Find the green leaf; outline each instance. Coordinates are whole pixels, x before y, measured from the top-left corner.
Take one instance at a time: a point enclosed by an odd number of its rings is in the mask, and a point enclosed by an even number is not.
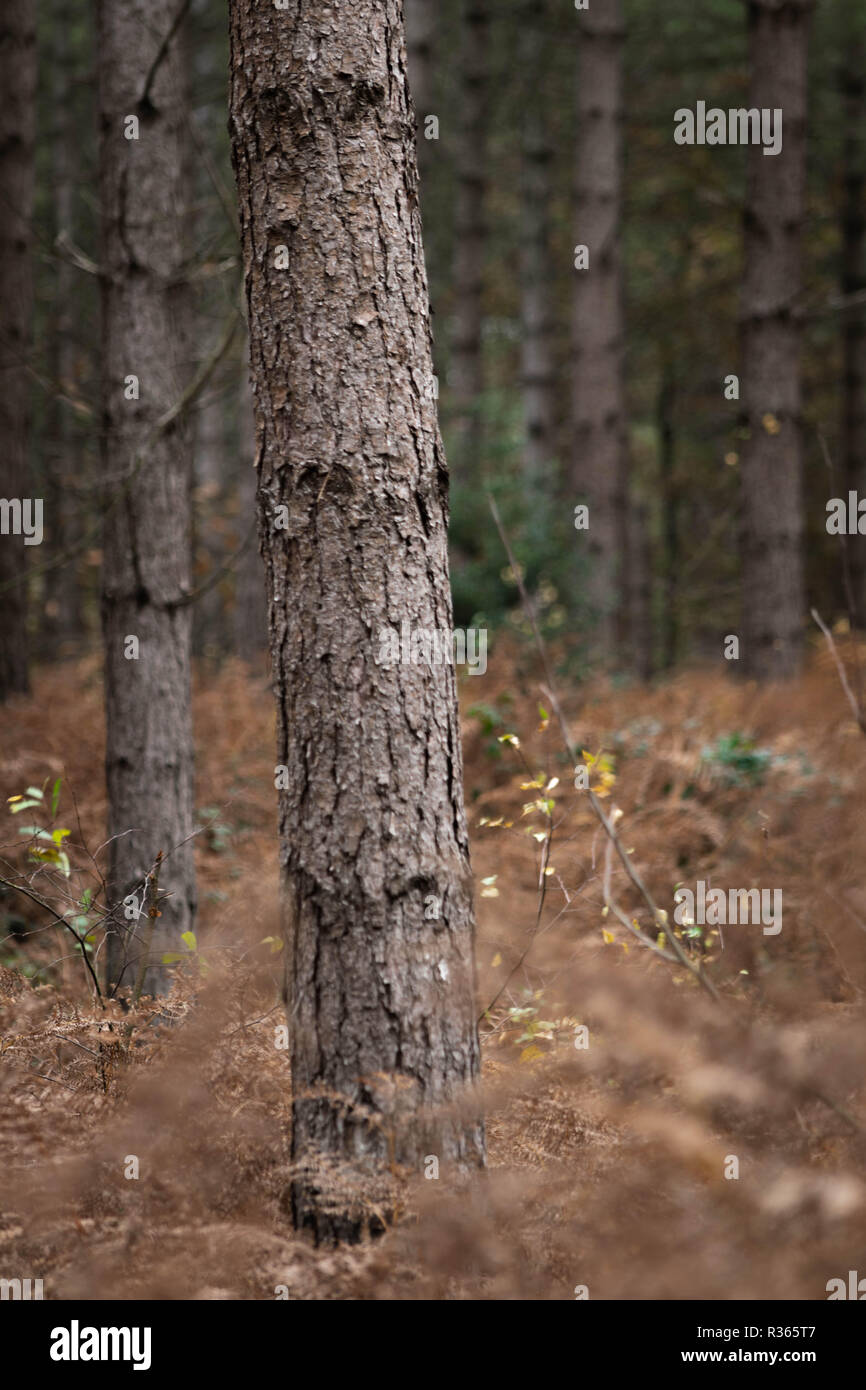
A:
[[[33,786],[26,787],[25,795],[33,797],[40,801],[43,799],[43,792],[40,788]]]
[[[29,808],[42,806],[40,802],[30,799],[32,800],[20,800],[15,804],[10,806],[10,811],[14,814]]]
[[[181,940],[188,946],[191,951],[195,951],[197,948],[196,935],[192,930],[182,933]]]
[[[85,909],[89,909],[93,896],[93,891],[91,888],[87,888],[84,892],[81,899],[81,904]]]
[[[72,833],[69,829],[62,829],[58,828],[53,831],[51,837],[54,842],[59,846],[62,844],[63,837],[64,838]]]
[[[20,827],[20,834],[24,836],[31,836],[50,841],[52,841],[52,836],[45,830],[37,826]]]
[[[51,815],[53,820],[56,813],[59,801],[60,792],[62,781],[62,777],[58,777],[53,786],[51,804]]]
[[[176,963],[186,958],[184,955],[170,952],[163,955],[161,963],[166,964]]]

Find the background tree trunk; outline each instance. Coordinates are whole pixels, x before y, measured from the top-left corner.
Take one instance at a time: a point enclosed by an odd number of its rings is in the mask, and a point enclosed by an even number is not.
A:
[[[637,677],[644,682],[649,681],[653,673],[654,652],[652,614],[652,562],[648,506],[632,499],[629,508],[629,555],[628,576],[629,582],[628,603],[629,637],[632,666]]]
[[[194,502],[194,559],[196,587],[205,584],[225,562],[227,554],[225,519],[228,480],[237,461],[230,459],[225,390],[221,375],[215,374],[202,395],[191,424],[194,441],[193,452]],[[193,607],[192,638],[194,655],[219,661],[225,654],[227,643],[223,580],[204,590]]]
[[[841,291],[848,302],[843,311],[843,340],[842,475],[839,482],[845,491],[856,490],[861,498],[866,494],[866,125],[866,53],[863,12],[858,0],[844,0],[841,28],[843,55],[841,82],[844,106],[842,240]],[[848,575],[855,612],[851,618],[862,626],[866,620],[866,556],[860,536],[846,536]]]
[[[811,0],[750,0],[748,15],[750,74],[749,107],[783,109],[783,146],[780,154],[766,157],[760,144],[748,148],[748,185],[745,221],[745,266],[742,297],[742,420],[749,433],[742,454],[742,663],[746,673],[763,679],[792,677],[800,669],[804,607],[800,341],[801,239],[805,215],[807,62]]]
[[[429,316],[406,74],[401,0],[366,0],[332,11],[305,0],[284,14],[250,0],[231,0],[231,128],[241,213],[256,411],[260,530],[267,573],[272,660],[278,704],[278,764],[288,769],[279,812],[293,1093],[294,1221],[323,1240],[358,1237],[366,1221],[351,1196],[392,1161],[417,1170],[426,1154],[437,1154],[444,1175],[484,1162],[481,1119],[450,1108],[478,1075],[472,908],[454,667],[387,663],[379,647],[383,628],[452,629],[446,543],[447,476],[432,393]],[[288,269],[276,269],[279,246],[287,247]],[[280,529],[278,507],[287,507],[288,527]]]
[[[76,276],[80,276],[66,254],[57,253],[55,291],[49,322],[47,347],[52,393],[47,403],[46,504],[51,520],[51,545],[53,556],[63,552],[79,540],[79,501],[75,485],[84,481],[84,450],[77,438],[68,396],[78,396],[76,334],[77,325]],[[74,17],[69,0],[53,0],[52,13],[54,46],[51,55],[51,118],[52,235],[55,245],[58,238],[78,244],[76,217],[76,185],[81,182],[81,170],[77,152],[77,134],[73,119],[73,84],[77,78],[75,56],[68,53],[69,33]],[[79,558],[75,556],[45,574],[41,637],[47,660],[53,660],[70,652],[82,636],[84,626]]]
[[[249,539],[237,562],[235,593],[235,648],[237,655],[249,663],[263,663],[268,646],[268,625],[264,570],[255,535]],[[239,546],[247,537],[256,512],[255,427],[252,392],[249,375],[249,353],[245,349],[238,380],[237,410],[238,420],[238,521],[235,541]]]
[[[156,63],[177,14],[177,0],[101,0],[98,8],[102,252],[103,463],[106,507],[103,576],[109,830],[112,839],[109,880],[114,899],[138,893],[160,850],[168,856],[161,873],[159,889],[170,893],[157,920],[144,987],[151,995],[167,990],[172,972],[160,959],[193,924],[195,908],[193,844],[193,764],[190,705],[190,608],[183,603],[190,590],[191,470],[187,423],[182,416],[160,431],[156,421],[179,402],[186,384],[182,365],[189,361],[184,245],[186,181],[184,177],[185,75],[176,33]],[[146,921],[125,923],[108,939],[107,972],[109,984],[136,985]],[[125,400],[124,379],[132,373],[140,380],[140,400]],[[125,117],[138,115],[139,139],[125,139]],[[139,660],[125,658],[127,636],[139,638]]]
[[[487,73],[489,34],[488,0],[461,0],[461,119],[457,160],[458,174],[454,276],[454,320],[448,383],[453,419],[455,462],[461,483],[480,477],[483,442],[482,395],[484,382],[482,334],[485,239],[486,134],[488,86]]]
[[[671,355],[666,350],[662,355],[662,366],[656,408],[656,429],[658,442],[659,488],[661,511],[662,587],[660,656],[659,666],[662,671],[672,670],[676,664],[678,649],[678,596],[681,561],[679,535],[680,492],[676,474],[676,450],[674,417],[676,394],[676,380]]]
[[[626,618],[626,561],[628,541],[627,465],[624,384],[624,314],[621,258],[623,71],[624,25],[621,0],[611,0],[603,6],[593,6],[580,16],[577,83],[578,131],[576,161],[574,244],[589,247],[589,269],[574,271],[573,492],[589,503],[589,580],[588,605],[594,628],[590,643],[606,663],[613,662],[623,647]]]
[[[548,1],[530,0],[523,14],[523,55],[527,80],[526,102],[523,125],[521,225],[521,373],[526,437],[524,463],[528,499],[533,505],[540,500],[538,490],[545,482],[552,462],[555,413],[552,324],[549,214],[551,199],[550,179],[553,157],[545,114],[544,93],[546,24],[549,18]]]
[[[437,0],[405,0],[405,15],[408,70],[416,121],[417,148],[421,187],[422,208],[426,186],[426,177],[428,162],[437,142],[425,140],[424,125],[427,116],[435,113],[433,109],[433,64],[434,46],[437,23]]]
[[[32,259],[37,59],[34,0],[7,0],[0,24],[0,254],[0,488],[3,499],[22,501],[31,494],[28,452],[30,381],[28,370],[31,339],[33,294]],[[26,562],[30,548],[21,534],[0,535],[0,699],[28,691]],[[43,524],[47,526],[51,519],[44,515]]]

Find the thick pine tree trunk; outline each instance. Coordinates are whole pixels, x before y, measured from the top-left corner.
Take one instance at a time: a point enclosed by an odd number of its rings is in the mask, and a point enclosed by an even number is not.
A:
[[[574,244],[589,248],[589,268],[574,270],[573,327],[573,492],[589,503],[589,580],[587,603],[593,631],[590,642],[604,662],[613,663],[622,649],[626,630],[628,521],[626,423],[625,419],[623,275],[621,257],[623,75],[624,25],[621,0],[612,0],[581,13],[578,49],[577,100],[578,130],[576,164]]]
[[[31,495],[28,456],[30,380],[27,369],[30,350],[32,307],[32,221],[34,201],[34,155],[36,108],[36,57],[35,6],[32,0],[7,0],[0,24],[0,495],[5,501],[21,503]],[[25,537],[10,530],[0,536],[0,699],[28,690],[26,563],[32,546],[25,546]]]
[[[523,121],[521,224],[521,370],[526,438],[525,443],[524,468],[527,496],[531,506],[538,502],[538,487],[544,483],[552,462],[555,412],[555,376],[552,345],[553,319],[549,290],[550,276],[549,210],[552,196],[551,175],[553,156],[545,116],[544,92],[546,23],[550,17],[547,0],[539,6],[538,0],[530,0],[523,13],[523,59],[528,80]]]
[[[749,433],[742,454],[742,513],[741,533],[743,598],[741,659],[746,673],[762,679],[792,677],[801,666],[804,607],[800,349],[801,240],[805,213],[806,159],[807,63],[811,0],[749,0],[750,89],[748,107],[783,110],[783,146],[780,154],[766,156],[761,145],[749,146],[747,202],[745,220],[745,270],[742,297],[742,394],[743,422]]]
[[[231,131],[241,213],[256,411],[259,523],[267,574],[272,660],[278,712],[278,766],[285,768],[279,815],[293,1093],[294,1220],[323,1240],[358,1237],[366,1221],[356,1196],[392,1162],[418,1172],[425,1155],[437,1154],[446,1181],[484,1161],[484,1130],[475,1110],[452,1109],[478,1075],[472,903],[454,667],[390,663],[381,645],[382,629],[452,629],[446,541],[447,475],[433,400],[428,307],[400,0],[363,0],[333,9],[303,0],[284,13],[253,0],[231,0]]]
[[[161,850],[165,855],[158,890],[169,893],[155,926],[144,983],[145,993],[158,994],[168,989],[172,971],[161,958],[194,923],[195,900],[193,853],[193,762],[190,705],[190,608],[183,602],[190,591],[190,454],[187,426],[182,414],[164,429],[156,423],[182,398],[189,358],[184,256],[185,191],[184,166],[185,74],[175,35],[150,74],[177,13],[176,0],[100,0],[98,11],[102,252],[103,463],[106,511],[103,576],[107,748],[106,753],[111,849],[109,880],[113,899],[136,893],[141,906],[144,881]],[[148,943],[146,918],[126,922],[121,912],[107,946],[108,984],[135,987]],[[126,399],[125,381],[132,374],[139,379],[139,399]],[[125,139],[128,116],[139,117],[139,139]],[[130,636],[138,639],[139,659],[127,659]]]

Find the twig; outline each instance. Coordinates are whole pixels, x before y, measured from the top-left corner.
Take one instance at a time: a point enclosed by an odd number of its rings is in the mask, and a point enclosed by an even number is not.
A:
[[[141,110],[153,109],[153,104],[150,97],[150,90],[158,70],[167,53],[171,43],[190,7],[191,0],[183,0],[178,11],[158,49],[147,75],[143,91],[138,103]]]
[[[590,786],[586,790],[593,811],[613,844],[630,880],[649,908],[654,923],[662,931],[677,959],[697,980],[717,1003],[721,998],[711,980],[690,960],[667,922],[667,915],[657,907],[625,850],[612,824],[604,812],[599,801]],[[566,749],[572,762],[577,761],[577,751],[572,745],[568,728],[557,696],[545,645],[535,617],[534,611],[493,498],[488,493],[488,501],[502,542],[508,556],[524,607],[530,622],[547,680],[547,686],[542,686],[542,690],[554,709]]]
[[[98,979],[85,951],[83,941],[70,923],[56,912],[46,900],[28,888],[0,876],[0,883],[28,897],[35,903],[51,914],[60,925],[71,933],[77,944],[81,949],[81,956],[91,977],[96,994],[103,1008],[105,1007]]]
[[[140,999],[147,970],[156,922],[156,918],[160,915],[158,907],[159,897],[159,877],[163,854],[161,850],[157,852],[153,869],[148,876],[150,903],[148,911],[148,925],[146,931],[143,950],[141,954],[138,972],[133,994],[133,1000],[136,1005]]]
[[[849,684],[844,666],[839,655],[831,632],[821,618],[816,609],[812,608],[811,615],[825,637],[836,667],[842,687],[853,713],[856,722],[861,731],[866,735],[866,718]]]

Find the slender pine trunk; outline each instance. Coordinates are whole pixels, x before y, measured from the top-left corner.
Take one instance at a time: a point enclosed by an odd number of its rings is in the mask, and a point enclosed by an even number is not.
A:
[[[144,992],[159,995],[169,988],[172,968],[161,963],[164,952],[178,949],[181,934],[193,926],[195,909],[193,846],[193,757],[190,704],[190,632],[191,460],[187,421],[182,413],[164,428],[158,423],[182,398],[190,362],[185,254],[185,73],[176,34],[162,52],[177,13],[176,0],[100,0],[98,11],[102,300],[103,471],[105,512],[102,609],[105,648],[106,760],[111,844],[109,882],[113,901],[132,895],[145,907],[144,883],[160,851],[166,856],[160,875],[159,891],[172,894],[161,904],[144,979]],[[129,919],[120,911],[107,945],[108,984],[135,987],[145,945],[145,917]]]

